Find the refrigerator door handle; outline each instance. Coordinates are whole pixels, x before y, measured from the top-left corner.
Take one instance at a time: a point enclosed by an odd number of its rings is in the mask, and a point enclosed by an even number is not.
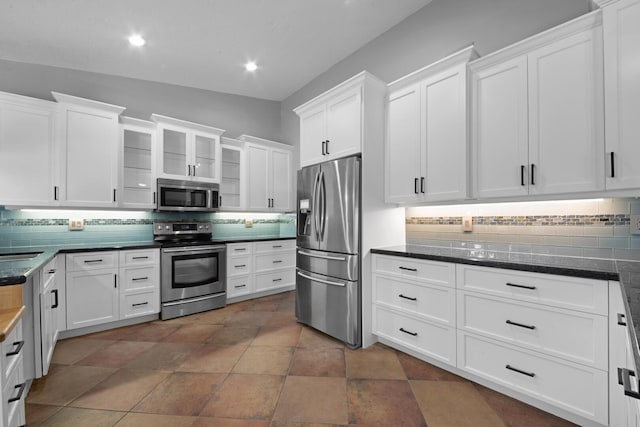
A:
[[[320,236],[320,240],[324,240],[324,236],[326,221],[326,188],[324,176],[324,171],[321,171],[320,178],[320,190],[319,188],[320,197],[322,201],[321,205],[322,207],[320,228],[319,232]]]
[[[330,256],[313,254],[300,250],[298,252],[299,254],[311,257],[329,260],[343,261],[347,261],[345,257]]]
[[[347,285],[344,283],[330,281],[322,279],[314,278],[303,273],[299,271],[298,270],[297,274],[302,277],[312,281],[314,281],[328,285],[333,286],[345,287]]]
[[[318,195],[318,191],[320,172],[317,172],[314,180],[314,184],[312,194],[312,212],[314,228],[314,233],[316,241],[320,240],[319,234],[318,207],[319,209],[318,202],[319,204]]]

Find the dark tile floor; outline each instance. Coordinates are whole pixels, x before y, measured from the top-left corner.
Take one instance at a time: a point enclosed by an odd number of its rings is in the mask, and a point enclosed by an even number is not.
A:
[[[176,426],[208,427],[361,426],[470,426],[479,427],[513,426],[568,426],[572,424],[380,344],[352,352],[341,343],[296,322],[293,314],[294,294],[289,292],[230,305],[225,308],[168,321],[157,321],[103,332],[58,342],[49,375],[35,382],[27,399],[27,424],[49,426]]]

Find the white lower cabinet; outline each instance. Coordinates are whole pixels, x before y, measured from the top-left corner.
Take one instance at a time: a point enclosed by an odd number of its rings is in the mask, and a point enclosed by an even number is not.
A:
[[[0,408],[0,423],[2,426],[15,427],[24,425],[26,421],[25,416],[25,404],[26,394],[24,393],[26,385],[23,367],[23,354],[22,349],[24,344],[22,332],[22,321],[20,320],[9,334],[4,341],[0,343],[0,397],[2,401]]]
[[[227,245],[227,298],[233,301],[243,300],[262,295],[266,292],[271,293],[292,289],[295,284],[295,239],[289,240],[275,240],[255,242],[232,243]]]
[[[72,254],[67,254],[66,289],[67,329],[76,329],[159,312],[159,249],[144,249],[140,250],[110,251]]]
[[[64,255],[57,255],[42,268],[40,272],[40,320],[41,342],[42,375],[47,375],[52,358],[56,343],[58,339],[59,332],[66,329],[64,263]]]
[[[611,319],[608,306],[610,285],[607,281],[442,262],[397,256],[373,254],[373,267],[373,331],[382,342],[466,377],[505,392],[513,391],[513,396],[582,425],[626,425],[609,422],[609,389],[613,389],[612,369],[610,365],[615,358],[609,354],[609,334]]]

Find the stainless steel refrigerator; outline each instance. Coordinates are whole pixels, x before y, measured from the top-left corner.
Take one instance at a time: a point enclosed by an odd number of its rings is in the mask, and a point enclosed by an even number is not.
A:
[[[297,172],[297,260],[296,283],[296,317],[298,321],[313,327],[346,343],[349,347],[356,348],[361,346],[361,333],[360,242],[360,187],[360,156],[354,156],[303,168]]]

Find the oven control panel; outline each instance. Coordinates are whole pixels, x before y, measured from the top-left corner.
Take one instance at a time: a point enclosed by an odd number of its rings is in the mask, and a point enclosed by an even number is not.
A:
[[[212,226],[211,222],[154,222],[153,227],[155,236],[202,234],[210,234],[212,231]]]

